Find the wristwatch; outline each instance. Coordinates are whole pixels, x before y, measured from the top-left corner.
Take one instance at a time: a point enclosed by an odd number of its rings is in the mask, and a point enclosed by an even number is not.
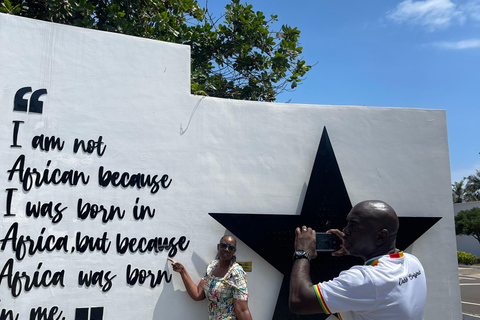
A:
[[[310,257],[308,253],[306,251],[302,250],[296,250],[293,256],[293,260],[302,259],[304,258],[310,261]]]

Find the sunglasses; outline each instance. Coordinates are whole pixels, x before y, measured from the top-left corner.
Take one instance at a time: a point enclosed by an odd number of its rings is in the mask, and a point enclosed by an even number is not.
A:
[[[220,242],[219,245],[221,249],[227,249],[229,251],[234,251],[236,250],[236,246],[224,243],[225,242]]]

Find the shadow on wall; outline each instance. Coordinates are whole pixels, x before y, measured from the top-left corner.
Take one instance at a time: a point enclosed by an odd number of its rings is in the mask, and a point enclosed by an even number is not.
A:
[[[193,301],[185,290],[185,287],[181,279],[180,275],[172,271],[170,263],[166,261],[164,269],[172,273],[172,282],[164,285],[161,293],[155,307],[152,320],[169,319],[195,320],[208,318],[207,309],[207,304],[206,300],[200,301]],[[189,273],[195,283],[199,283],[200,279],[196,279],[195,272],[199,275],[203,276],[206,270],[208,263],[201,258],[198,254],[193,253],[192,260],[195,270],[189,270]],[[184,263],[184,261],[179,262]]]

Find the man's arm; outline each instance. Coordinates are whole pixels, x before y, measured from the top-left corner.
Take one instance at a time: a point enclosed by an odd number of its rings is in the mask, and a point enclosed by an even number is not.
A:
[[[316,296],[310,276],[310,263],[308,259],[303,258],[294,260],[290,282],[289,307],[292,312],[298,314],[303,314],[324,313],[324,312]],[[295,250],[303,250],[308,253],[311,259],[316,258],[316,238],[315,231],[310,228],[303,226],[302,229],[298,228],[295,231]]]

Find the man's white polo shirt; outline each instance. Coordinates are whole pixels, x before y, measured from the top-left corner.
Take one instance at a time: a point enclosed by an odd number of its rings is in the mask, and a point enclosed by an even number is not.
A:
[[[416,257],[407,253],[400,252],[371,259],[361,266],[354,266],[348,270],[341,272],[339,276],[332,280],[313,285],[318,299],[326,315],[336,313],[339,318],[345,320],[356,319],[383,320],[387,319],[410,320],[420,320],[424,319],[426,295],[426,280],[423,267]]]

